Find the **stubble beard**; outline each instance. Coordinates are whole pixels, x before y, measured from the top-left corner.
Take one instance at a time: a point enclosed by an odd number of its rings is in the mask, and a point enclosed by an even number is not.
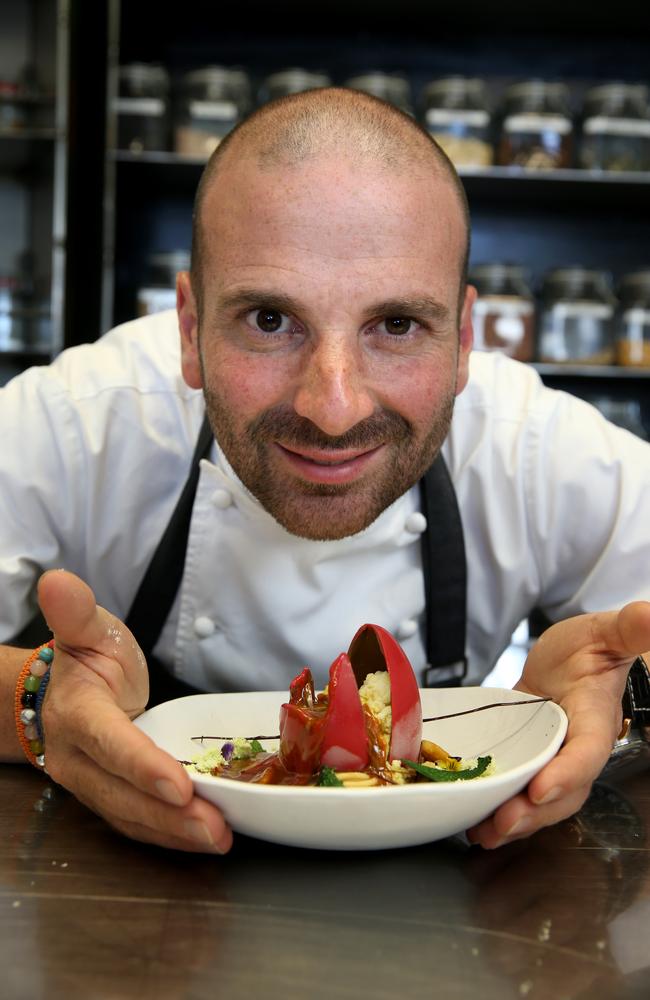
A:
[[[240,480],[271,516],[291,534],[307,539],[323,541],[341,539],[358,533],[374,522],[380,514],[416,483],[435,459],[448,433],[453,412],[455,394],[450,390],[437,409],[428,432],[420,440],[413,425],[395,411],[381,410],[360,422],[343,435],[331,437],[323,433],[310,421],[297,415],[290,407],[276,407],[266,410],[246,426],[243,434],[237,430],[230,410],[214,390],[204,387],[208,419],[214,434],[229,463]],[[273,460],[275,444],[296,448],[371,450],[381,445],[384,449],[380,471],[374,470],[351,483],[341,484],[318,484],[297,478],[281,471]]]

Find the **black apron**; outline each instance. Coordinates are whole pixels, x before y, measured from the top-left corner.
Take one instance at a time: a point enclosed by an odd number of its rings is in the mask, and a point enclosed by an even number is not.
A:
[[[427,664],[419,680],[422,687],[459,686],[466,673],[465,639],[466,627],[466,564],[463,531],[455,493],[444,459],[439,455],[420,481],[421,508],[428,525],[421,537],[426,609],[425,641]],[[214,438],[206,417],[201,428],[188,477],[173,513],[136,594],[126,622],[141,647],[149,665],[151,694],[148,707],[173,698],[199,693],[195,688],[176,678],[153,656],[153,650],[172,607],[183,573],[193,505],[199,478],[201,459],[209,455]]]

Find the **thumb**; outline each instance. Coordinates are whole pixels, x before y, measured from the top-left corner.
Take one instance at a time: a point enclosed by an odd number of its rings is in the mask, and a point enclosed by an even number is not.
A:
[[[121,702],[139,705],[144,697],[145,704],[148,696],[148,676],[145,659],[131,632],[119,619],[97,604],[92,589],[76,575],[63,570],[51,570],[42,575],[38,584],[38,601],[48,626],[55,636],[57,648],[67,653],[103,678]]]

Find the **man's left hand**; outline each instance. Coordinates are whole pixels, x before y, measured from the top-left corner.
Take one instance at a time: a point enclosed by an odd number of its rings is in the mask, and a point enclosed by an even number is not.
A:
[[[504,804],[492,816],[467,832],[470,841],[489,849],[529,835],[539,829],[567,818],[579,810],[588,796],[593,782],[599,775],[607,761],[622,726],[621,704],[628,671],[634,659],[650,650],[650,602],[633,602],[620,611],[584,614],[553,625],[540,638],[531,650],[516,689],[540,697],[549,697],[564,709],[569,721],[565,743],[555,758],[535,776],[525,791]]]

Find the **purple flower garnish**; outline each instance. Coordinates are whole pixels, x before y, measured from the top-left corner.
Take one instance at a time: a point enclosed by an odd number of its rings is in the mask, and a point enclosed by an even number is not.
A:
[[[221,753],[223,757],[226,762],[230,761],[235,749],[233,742],[227,742],[222,745],[221,749]]]

